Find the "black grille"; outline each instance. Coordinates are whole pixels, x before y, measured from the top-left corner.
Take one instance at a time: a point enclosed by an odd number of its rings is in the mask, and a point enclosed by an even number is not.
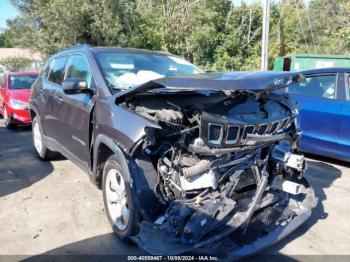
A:
[[[266,132],[268,128],[268,124],[263,124],[259,125],[257,133],[260,135],[266,134],[264,133]]]
[[[253,126],[247,126],[249,125],[245,126],[242,137],[242,141],[243,140],[247,139],[247,135],[249,134],[253,134],[255,127]]]
[[[221,143],[223,131],[223,127],[222,125],[214,124],[210,123],[209,125],[208,134],[208,139],[210,143],[218,144]]]
[[[236,143],[237,139],[238,139],[239,131],[240,130],[239,126],[228,126],[226,141],[227,144],[232,144]]]
[[[222,146],[223,147],[231,147],[242,142],[244,143],[248,138],[248,134],[265,135],[265,134],[272,135],[282,132],[289,126],[293,118],[283,118],[283,119],[270,122],[244,124],[242,123],[216,123],[214,118],[209,120],[204,118],[204,120],[202,123],[202,137],[206,142],[214,147]]]

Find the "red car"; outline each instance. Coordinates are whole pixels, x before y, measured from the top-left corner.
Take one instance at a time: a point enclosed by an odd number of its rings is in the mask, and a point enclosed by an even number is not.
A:
[[[3,117],[5,126],[9,128],[15,125],[26,125],[31,123],[31,121],[28,109],[28,104],[32,85],[38,76],[38,73],[34,72],[11,72],[4,75],[2,83],[0,85],[0,113]]]

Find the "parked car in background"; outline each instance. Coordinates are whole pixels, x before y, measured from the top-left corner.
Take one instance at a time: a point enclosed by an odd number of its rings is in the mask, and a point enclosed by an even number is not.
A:
[[[318,68],[318,69],[322,68],[341,67],[350,67],[350,56],[334,55],[310,54],[294,54],[294,55],[283,57],[277,57],[274,62],[273,71],[300,71],[313,69]]]
[[[31,123],[28,106],[29,99],[32,85],[37,78],[39,73],[33,72],[11,72],[5,74],[2,82],[0,85],[0,113],[3,117],[5,126],[9,128],[15,125],[27,125]]]
[[[58,151],[83,169],[102,190],[107,217],[115,233],[122,239],[131,239],[147,252],[159,255],[175,255],[199,249],[212,255],[226,256],[229,260],[254,253],[276,242],[294,230],[308,218],[317,202],[312,189],[303,175],[306,167],[304,156],[297,151],[297,143],[300,133],[298,128],[296,104],[286,95],[276,94],[272,92],[300,79],[299,73],[273,72],[248,72],[205,73],[182,58],[167,53],[142,50],[114,48],[95,48],[88,46],[78,46],[59,52],[47,61],[41,74],[33,86],[30,102],[34,146],[40,158],[46,159]]]
[[[350,161],[350,68],[324,68],[322,69],[315,69],[301,72],[306,78],[305,83],[293,84],[288,87],[288,92],[299,104],[301,108],[300,118],[301,128],[303,132],[299,146],[302,151],[334,158],[341,160]]]

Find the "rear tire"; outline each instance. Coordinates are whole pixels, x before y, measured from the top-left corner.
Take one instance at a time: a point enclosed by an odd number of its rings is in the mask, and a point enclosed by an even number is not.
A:
[[[134,197],[130,185],[126,180],[125,173],[119,164],[115,155],[108,158],[103,169],[102,188],[103,197],[107,218],[115,233],[120,239],[129,242],[131,241],[130,237],[137,234],[138,230],[139,215],[134,204]]]
[[[38,117],[35,116],[32,121],[32,130],[33,142],[34,148],[37,153],[38,157],[43,160],[47,160],[53,158],[56,154],[56,153],[48,149],[45,145],[44,140],[43,142],[42,128],[39,120]]]

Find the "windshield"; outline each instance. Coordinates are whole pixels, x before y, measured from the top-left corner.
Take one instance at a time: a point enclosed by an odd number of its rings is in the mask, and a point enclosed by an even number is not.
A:
[[[97,59],[103,73],[105,79],[110,88],[117,89],[126,89],[137,86],[152,80],[160,78],[187,75],[201,73],[202,71],[187,61],[178,57],[172,56],[152,54],[126,53],[118,53],[101,53],[97,55]]]
[[[30,89],[37,77],[36,75],[14,75],[10,76],[10,89]]]

